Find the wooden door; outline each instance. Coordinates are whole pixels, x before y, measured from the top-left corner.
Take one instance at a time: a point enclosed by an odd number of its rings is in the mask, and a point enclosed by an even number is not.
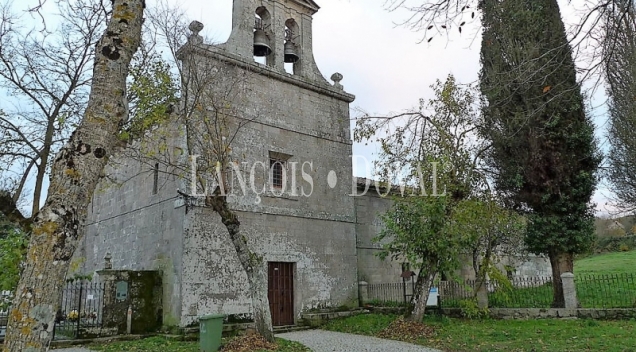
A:
[[[294,308],[293,273],[294,263],[272,262],[268,262],[268,296],[272,318],[272,322],[274,326],[281,326],[294,325]]]

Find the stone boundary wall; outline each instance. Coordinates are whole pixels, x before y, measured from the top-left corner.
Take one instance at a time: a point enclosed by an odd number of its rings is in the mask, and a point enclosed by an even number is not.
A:
[[[313,327],[318,327],[330,320],[363,314],[367,314],[370,311],[361,309],[355,309],[357,310],[334,312],[335,311],[329,312],[305,313],[301,314],[302,321],[298,324]]]
[[[632,319],[636,319],[636,308],[618,309],[588,309],[580,308],[576,309],[556,308],[490,308],[489,312],[490,318],[501,319],[533,319],[568,318],[620,320]],[[442,314],[446,316],[457,317],[462,317],[462,309],[458,308],[442,308]]]

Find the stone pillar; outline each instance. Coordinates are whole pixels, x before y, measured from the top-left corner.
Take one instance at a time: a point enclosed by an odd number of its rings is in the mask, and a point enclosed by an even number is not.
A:
[[[482,282],[478,281],[476,281],[476,295],[478,307],[480,309],[484,309],[488,308],[488,294],[487,285],[486,281]]]
[[[575,309],[578,307],[578,303],[576,293],[576,289],[574,281],[574,274],[569,272],[561,274],[562,286],[564,295],[565,307],[567,309]]]
[[[368,283],[364,281],[360,281],[358,285],[359,289],[359,305],[362,306],[367,302],[369,301],[368,296]]]

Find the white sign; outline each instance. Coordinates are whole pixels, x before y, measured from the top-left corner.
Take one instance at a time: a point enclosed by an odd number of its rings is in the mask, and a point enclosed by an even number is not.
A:
[[[438,304],[438,288],[434,287],[432,287],[429,292],[429,295],[427,301],[427,306],[437,306]]]

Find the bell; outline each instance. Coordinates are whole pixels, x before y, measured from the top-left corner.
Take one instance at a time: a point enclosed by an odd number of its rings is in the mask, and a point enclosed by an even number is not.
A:
[[[287,63],[294,63],[298,61],[299,57],[297,53],[296,46],[291,41],[287,41],[284,46],[284,62]]]
[[[254,44],[253,48],[254,48],[253,54],[257,57],[262,57],[267,56],[271,54],[272,50],[269,44],[269,39],[265,31],[259,29],[254,32]]]

